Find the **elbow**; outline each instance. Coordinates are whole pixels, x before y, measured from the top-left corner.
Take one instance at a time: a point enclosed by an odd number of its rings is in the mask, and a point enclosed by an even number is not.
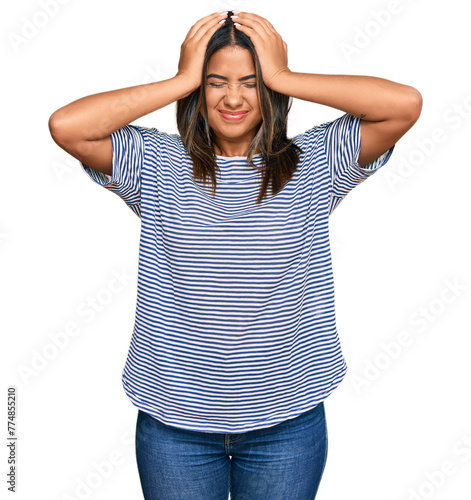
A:
[[[48,124],[49,131],[54,141],[60,146],[64,143],[65,138],[64,137],[64,130],[63,121],[61,117],[61,111],[60,109],[56,111],[49,117]]]
[[[409,86],[407,88],[407,93],[403,107],[404,113],[404,118],[411,126],[416,123],[420,116],[422,109],[423,101],[421,93],[413,87]]]
[[[56,138],[57,138],[60,132],[60,126],[58,122],[57,111],[56,111],[49,117],[48,124],[49,131],[53,139],[57,142]]]

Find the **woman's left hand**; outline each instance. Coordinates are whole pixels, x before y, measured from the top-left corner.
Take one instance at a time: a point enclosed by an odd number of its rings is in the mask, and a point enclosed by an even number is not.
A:
[[[233,22],[241,25],[235,28],[249,36],[256,50],[260,63],[264,82],[266,86],[273,89],[276,80],[282,73],[290,71],[287,65],[288,61],[287,52],[287,45],[279,34],[274,28],[271,23],[262,17],[252,13],[240,12],[233,16]]]

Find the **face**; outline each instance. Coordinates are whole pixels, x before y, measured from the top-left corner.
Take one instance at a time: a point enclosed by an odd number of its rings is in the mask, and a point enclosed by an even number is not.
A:
[[[216,154],[227,156],[246,156],[255,135],[262,120],[261,110],[256,85],[255,67],[251,53],[247,50],[240,47],[226,47],[215,52],[208,61],[207,72],[208,76],[205,87],[209,123],[223,151],[216,150]]]

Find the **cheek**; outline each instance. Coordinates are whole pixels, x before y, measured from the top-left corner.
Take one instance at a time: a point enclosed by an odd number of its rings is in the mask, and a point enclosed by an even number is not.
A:
[[[212,89],[206,91],[206,101],[208,105],[208,107],[213,106],[218,103],[221,99],[221,97],[220,92],[214,91],[214,89]]]

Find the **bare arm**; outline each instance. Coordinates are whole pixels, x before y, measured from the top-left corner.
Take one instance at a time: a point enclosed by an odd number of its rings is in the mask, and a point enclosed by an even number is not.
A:
[[[191,90],[185,80],[176,76],[168,80],[122,89],[100,93],[81,98],[59,109],[52,114],[49,120],[49,129],[55,142],[70,154],[88,166],[107,174],[112,174],[112,150],[110,134],[122,127],[147,114],[163,107],[187,95]]]
[[[420,116],[422,105],[422,98],[420,93],[413,87],[376,77],[349,75],[327,75],[298,73],[287,71],[278,75],[272,88],[281,93],[285,93],[297,98],[333,107],[363,119],[360,126],[361,136],[361,148],[358,160],[360,166],[364,167],[390,148],[410,129]]]
[[[364,167],[389,149],[410,129],[420,116],[422,105],[422,97],[418,90],[412,87],[381,78],[367,76],[345,75],[329,75],[292,72],[287,65],[287,45],[271,24],[265,19],[258,15],[242,12],[237,14],[238,29],[248,35],[254,43],[262,68],[264,83],[273,90],[300,99],[332,107],[363,119],[360,126],[361,140],[361,147],[358,160],[360,166]]]
[[[91,95],[72,102],[54,112],[49,119],[49,130],[55,142],[71,155],[88,166],[106,174],[112,174],[112,150],[110,134],[141,117],[168,105],[188,95],[200,86],[203,60],[207,43],[215,31],[220,27],[219,23],[227,14],[214,13],[201,19],[192,27],[182,45],[178,73],[171,79]]]

